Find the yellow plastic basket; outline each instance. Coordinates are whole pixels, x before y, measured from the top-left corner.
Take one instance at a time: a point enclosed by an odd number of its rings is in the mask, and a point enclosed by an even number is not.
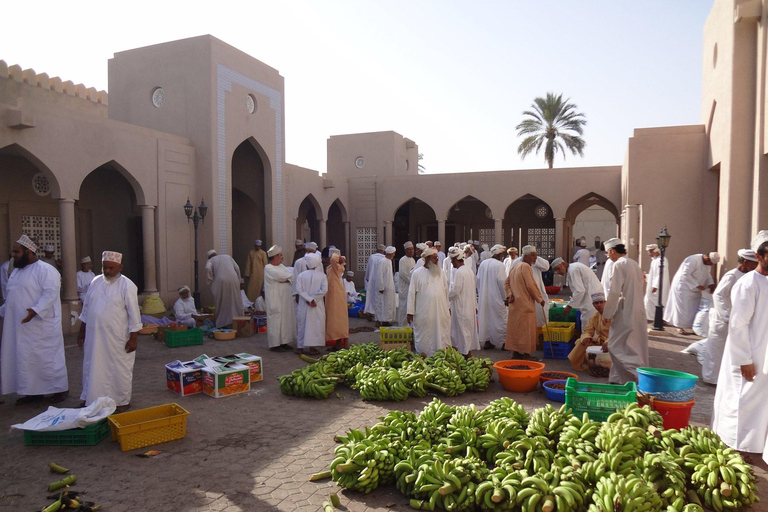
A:
[[[577,333],[575,323],[571,322],[549,322],[543,329],[544,341],[549,342],[569,342]]]
[[[112,415],[108,417],[112,435],[112,439],[120,442],[122,452],[183,438],[186,434],[186,420],[190,413],[176,403],[163,405]]]
[[[413,341],[413,329],[409,327],[380,327],[380,342],[385,343],[404,343]]]

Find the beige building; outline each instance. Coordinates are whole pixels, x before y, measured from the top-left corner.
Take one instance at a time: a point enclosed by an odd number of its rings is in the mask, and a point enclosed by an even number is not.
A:
[[[444,246],[471,239],[517,246],[533,243],[545,257],[569,256],[574,238],[606,238],[618,232],[645,268],[648,264],[640,248],[653,241],[664,224],[673,236],[668,254],[673,271],[686,255],[718,249],[724,257],[720,270],[733,267],[735,255],[768,220],[766,101],[766,15],[759,1],[717,0],[704,29],[703,95],[701,125],[636,129],[628,144],[624,162],[617,166],[420,175],[417,144],[393,131],[332,136],[328,140],[328,171],[324,174],[285,162],[284,78],[276,70],[213,37],[203,36],[116,53],[109,63],[109,94],[0,60],[0,252],[8,253],[11,244],[23,231],[55,245],[63,263],[63,300],[66,312],[78,310],[75,273],[81,256],[97,258],[104,249],[124,252],[125,274],[135,281],[143,294],[158,293],[169,306],[179,286],[193,283],[193,230],[182,209],[188,198],[197,206],[203,198],[210,209],[199,231],[202,269],[207,248],[229,253],[243,266],[254,238],[281,245],[290,259],[295,238],[341,247],[361,281],[367,258],[377,243],[395,244],[399,253],[405,240],[441,240]],[[208,286],[201,282],[204,302],[210,302]]]

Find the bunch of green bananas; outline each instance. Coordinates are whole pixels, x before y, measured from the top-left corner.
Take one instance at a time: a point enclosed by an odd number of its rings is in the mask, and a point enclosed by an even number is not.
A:
[[[432,444],[436,444],[446,435],[447,429],[447,425],[451,418],[454,412],[454,408],[444,403],[435,397],[422,411],[415,422],[411,436],[412,441],[416,443],[425,442]]]
[[[404,379],[399,370],[394,368],[374,367],[369,367],[364,369],[357,374],[355,383],[352,387],[358,389],[363,400],[391,400],[402,401],[407,399],[411,392],[411,384],[419,379],[424,380],[424,373],[412,374]]]
[[[606,423],[612,423],[621,421],[625,422],[631,426],[646,429],[651,426],[661,430],[663,427],[663,420],[660,414],[646,405],[641,407],[636,402],[632,402],[622,409],[618,410],[607,418]]]
[[[295,370],[291,374],[279,376],[278,379],[280,387],[282,393],[290,396],[303,397],[311,397],[319,399],[326,399],[335,389],[336,383],[339,383],[339,378],[334,376],[329,376],[309,366]]]
[[[523,406],[519,404],[512,399],[507,397],[503,397],[492,401],[489,404],[481,413],[481,419],[486,424],[496,419],[504,418],[513,420],[519,424],[522,429],[526,429],[530,421],[530,414],[525,410]]]
[[[413,494],[415,498],[410,503],[412,508],[423,510],[433,510],[437,508],[452,512],[458,512],[472,510],[476,507],[476,497],[475,493],[477,484],[485,480],[488,470],[483,461],[473,458],[444,460],[437,460],[421,466],[415,482]]]
[[[645,430],[639,427],[631,426],[626,422],[604,423],[595,439],[596,446],[603,452],[608,452],[617,451],[622,452],[633,459],[645,450],[646,438]]]
[[[551,450],[552,443],[548,438],[542,436],[521,439],[512,443],[505,451],[497,453],[495,457],[495,465],[507,468],[511,470],[519,470],[524,469],[532,473],[542,470],[547,470],[551,468],[555,459],[555,453]]]
[[[718,512],[735,510],[743,506],[749,506],[759,499],[755,493],[757,489],[752,469],[735,450],[729,448],[714,454],[704,455],[691,476],[691,482],[706,506]]]
[[[359,491],[368,494],[380,484],[387,484],[393,480],[394,474],[395,457],[389,450],[386,440],[372,436],[367,436],[360,431],[352,430],[349,434],[335,450],[335,457],[330,466],[332,479],[342,487]]]
[[[665,505],[674,505],[674,509],[681,509],[685,501],[687,477],[671,455],[664,453],[653,453],[647,452],[636,459],[635,475],[640,477],[650,485],[653,491],[659,494]]]
[[[708,428],[692,426],[690,426],[678,431],[671,430],[664,432],[670,440],[674,441],[675,445],[679,447],[688,446],[696,453],[704,455],[707,454],[715,454],[728,448],[723,442],[717,434]]]
[[[550,470],[542,470],[522,479],[516,498],[517,504],[523,512],[575,512],[584,508],[586,501],[586,488],[579,479],[564,479],[561,468],[555,467]]]
[[[407,496],[412,496],[417,478],[425,465],[429,465],[435,460],[446,460],[450,457],[443,452],[435,451],[430,444],[422,442],[422,443],[412,445],[408,451],[407,455],[397,462],[394,468],[394,475],[397,489],[403,494]]]
[[[414,360],[416,356],[413,352],[404,347],[401,347],[396,349],[390,350],[385,352],[386,356],[385,356],[388,366],[395,368],[399,368],[403,366],[406,362]]]
[[[482,509],[486,511],[506,511],[515,509],[518,489],[520,489],[522,480],[529,475],[524,471],[517,471],[507,472],[504,468],[496,467],[490,474],[487,479],[478,485],[475,492],[476,500]]]
[[[662,508],[662,502],[658,494],[654,493],[648,484],[642,479],[632,475],[626,476],[611,474],[602,477],[597,483],[588,512],[659,512]]]
[[[546,406],[535,410],[530,419],[526,432],[529,437],[540,436],[549,438],[553,443],[557,443],[561,432],[564,428],[567,421],[573,416],[565,404],[558,410],[554,409],[549,403]]]
[[[497,418],[485,424],[485,432],[478,437],[478,442],[479,448],[487,461],[494,461],[497,454],[506,449],[515,441],[525,438],[525,432],[515,420],[504,418]]]
[[[487,358],[482,359],[474,357],[471,357],[466,360],[466,367],[464,371],[460,372],[462,380],[468,390],[478,392],[483,391],[489,387],[492,372],[491,368],[493,364],[491,360]]]
[[[440,364],[431,366],[427,372],[426,377],[427,382],[425,387],[438,391],[450,397],[462,394],[466,391],[466,387],[462,380],[458,371],[449,365]]]
[[[584,463],[594,461],[599,453],[595,441],[601,425],[601,423],[589,419],[588,413],[584,412],[581,418],[573,416],[567,420],[563,429],[560,434],[558,445],[558,454],[567,458],[569,462],[577,467]]]

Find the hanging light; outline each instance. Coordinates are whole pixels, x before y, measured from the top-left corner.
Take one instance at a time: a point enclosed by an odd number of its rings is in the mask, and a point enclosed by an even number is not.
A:
[[[204,204],[204,199],[200,201],[202,202],[198,208],[200,215],[203,220],[203,223],[207,212],[208,207]]]
[[[183,208],[187,217],[189,223],[189,219],[191,219],[193,212],[194,207],[193,206],[190,201],[189,196],[188,199],[186,203]]]
[[[660,248],[666,248],[669,246],[669,242],[672,236],[667,232],[666,226],[665,225],[657,237],[657,243]]]

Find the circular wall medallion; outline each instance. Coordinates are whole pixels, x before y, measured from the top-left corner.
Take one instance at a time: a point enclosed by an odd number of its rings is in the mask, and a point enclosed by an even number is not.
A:
[[[49,195],[51,191],[50,187],[50,183],[47,177],[42,173],[38,173],[33,176],[32,183],[33,189],[37,195],[41,196],[45,196]]]
[[[249,114],[253,114],[255,112],[256,108],[256,103],[255,98],[252,94],[248,94],[246,97],[246,107],[247,111]]]
[[[540,218],[546,218],[549,212],[549,208],[545,205],[544,206],[543,204],[536,207],[535,212],[536,216]]]
[[[363,157],[361,156],[355,160],[355,165],[356,167],[361,169],[364,167],[365,163],[365,161]]]
[[[164,103],[164,90],[160,87],[156,87],[152,93],[152,102],[155,107],[160,108]]]

